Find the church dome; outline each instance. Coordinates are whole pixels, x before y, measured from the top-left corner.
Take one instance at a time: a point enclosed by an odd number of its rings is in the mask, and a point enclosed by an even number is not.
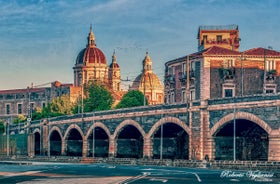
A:
[[[92,30],[92,26],[90,26],[90,31],[88,37],[88,43],[86,48],[82,50],[81,50],[76,59],[76,64],[81,64],[85,63],[85,64],[89,63],[90,64],[107,64],[106,58],[104,54],[100,49],[96,47],[95,40],[95,36]]]
[[[111,68],[120,68],[117,62],[116,56],[116,52],[114,51],[112,58],[112,63],[108,66]]]
[[[138,90],[142,92],[145,95],[149,102],[149,104],[159,104],[163,103],[164,89],[163,84],[162,86],[161,82],[158,77],[152,70],[152,61],[149,55],[148,56],[148,52],[146,52],[146,56],[142,63],[143,65],[142,73],[136,77],[129,90]]]
[[[78,55],[76,59],[76,64],[80,64],[87,63],[95,64],[96,63],[105,64],[107,63],[106,58],[104,54],[99,48],[95,47],[88,47],[84,49],[78,54]]]
[[[151,72],[147,73],[142,73],[136,77],[131,87],[131,89],[139,89],[143,90],[145,88],[146,90],[151,89],[163,89],[161,82],[155,73]]]

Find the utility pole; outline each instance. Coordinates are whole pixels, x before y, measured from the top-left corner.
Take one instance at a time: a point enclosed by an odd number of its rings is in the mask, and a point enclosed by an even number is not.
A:
[[[189,74],[190,70],[190,66],[189,55],[187,55],[186,64],[186,97],[187,105],[190,101],[190,72]]]
[[[94,119],[94,111],[93,114],[93,118],[92,122],[93,126],[92,133],[93,134],[92,137],[92,156],[94,159],[95,151],[95,131],[94,122],[95,124]]]
[[[266,94],[265,88],[266,84],[266,50],[264,47],[264,70],[263,83],[263,93]]]
[[[6,123],[6,134],[7,138],[6,136],[7,140],[7,145],[6,143],[7,149],[6,147],[7,151],[7,157],[9,157],[10,152],[10,148],[9,141],[10,143],[9,137],[9,133],[10,135],[9,130],[9,124],[10,118]]]
[[[235,103],[237,102],[234,102],[234,112],[233,116],[234,114],[233,127],[233,160],[236,161],[236,104]]]

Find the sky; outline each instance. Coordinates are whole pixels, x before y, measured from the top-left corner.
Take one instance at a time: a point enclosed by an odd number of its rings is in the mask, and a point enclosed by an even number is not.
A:
[[[240,51],[258,47],[271,47],[275,50],[280,50],[280,0],[151,0],[0,0],[0,90],[24,88],[32,85],[39,86],[58,80],[63,83],[73,83],[74,79],[73,68],[77,55],[87,45],[87,38],[91,23],[95,35],[97,47],[102,50],[106,57],[108,65],[111,63],[114,50],[116,50],[117,61],[120,66],[122,79],[134,80],[136,76],[140,74],[142,69],[142,62],[147,50],[153,62],[153,70],[162,81],[164,73],[164,64],[168,61],[197,51],[197,33],[199,25],[225,25],[238,24],[241,41]],[[123,82],[124,89],[129,83]]]

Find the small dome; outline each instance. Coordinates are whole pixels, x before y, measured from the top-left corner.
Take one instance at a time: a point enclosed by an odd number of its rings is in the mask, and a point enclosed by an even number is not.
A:
[[[119,63],[112,62],[114,63],[111,63],[109,67],[112,68],[120,68],[118,64]]]
[[[163,87],[157,75],[152,72],[151,73],[147,73],[145,74],[145,78],[143,77],[143,73],[142,73],[136,77],[131,87],[131,89],[136,90],[141,89],[139,88],[144,88],[145,85],[145,89],[163,89]]]
[[[82,50],[78,55],[76,60],[76,64],[91,63],[93,64],[98,63],[105,64],[107,63],[106,58],[103,52],[98,48],[94,46],[88,46],[88,47]]]

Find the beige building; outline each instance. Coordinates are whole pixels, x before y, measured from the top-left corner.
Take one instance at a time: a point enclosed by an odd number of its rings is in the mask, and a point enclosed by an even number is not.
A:
[[[150,105],[161,104],[163,103],[164,99],[163,100],[164,94],[164,88],[156,74],[152,72],[152,61],[147,51],[146,54],[146,55],[142,63],[143,65],[142,73],[141,74],[137,76],[129,90],[137,90],[141,91],[145,95],[148,100]]]

